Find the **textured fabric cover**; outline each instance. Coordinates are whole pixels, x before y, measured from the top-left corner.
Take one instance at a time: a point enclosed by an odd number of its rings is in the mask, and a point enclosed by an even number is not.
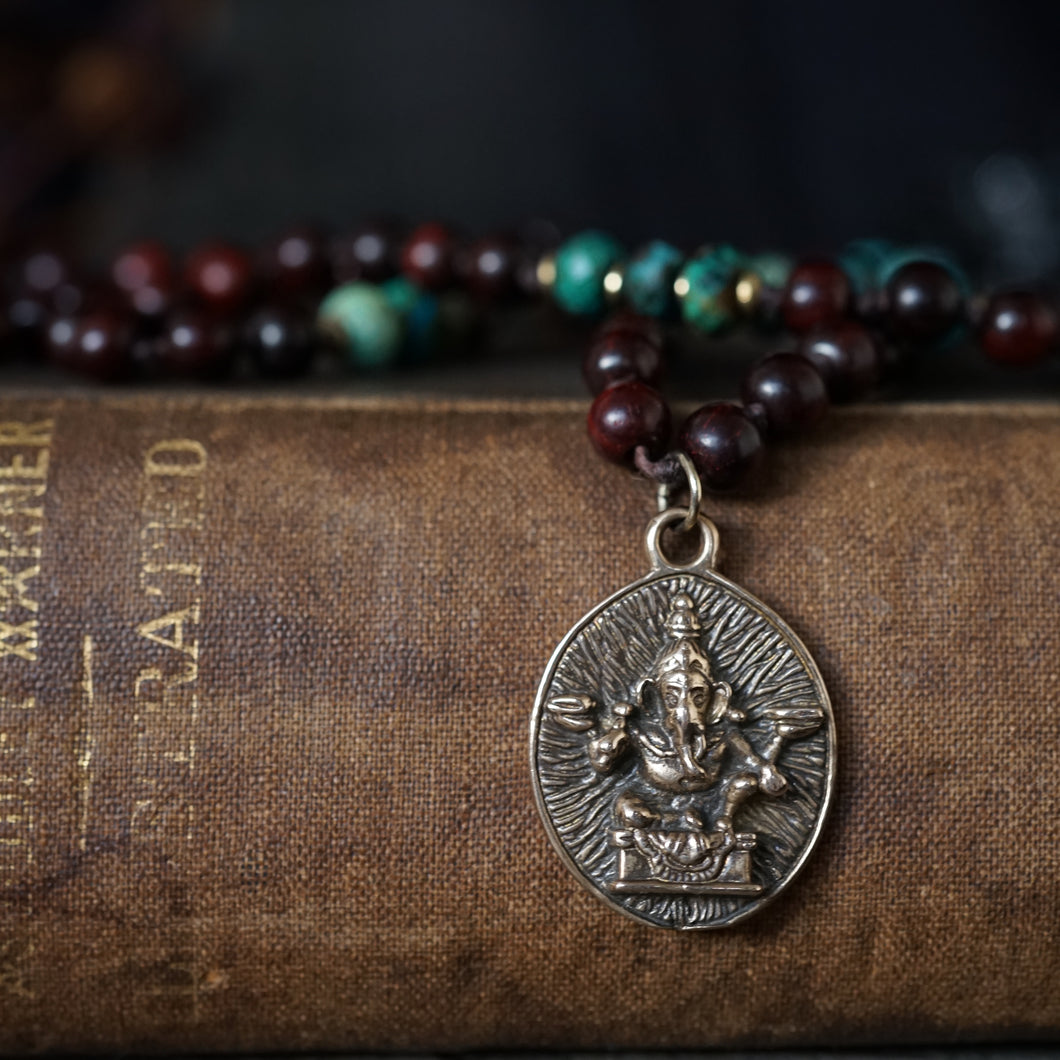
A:
[[[0,401],[0,539],[4,587],[0,655],[0,961],[0,1050],[237,1050],[613,1046],[635,1048],[1048,1038],[1060,1027],[1060,406],[877,407],[838,414],[811,439],[776,448],[766,491],[752,498],[708,500],[723,537],[723,572],[773,606],[805,640],[825,675],[838,719],[839,774],[835,808],[806,871],[776,903],[742,926],[716,932],[673,934],[625,920],[578,886],[549,845],[533,804],[527,754],[528,718],[537,683],[555,643],[587,609],[647,570],[642,533],[655,504],[651,487],[593,456],[583,434],[584,405],[128,396]]]

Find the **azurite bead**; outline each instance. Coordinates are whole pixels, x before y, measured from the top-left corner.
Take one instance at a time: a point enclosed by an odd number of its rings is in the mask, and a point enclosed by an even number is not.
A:
[[[1057,343],[1060,326],[1056,310],[1040,295],[1025,290],[994,294],[987,304],[979,325],[979,338],[984,351],[990,359],[1001,364],[1021,366],[1034,364],[1043,359]]]
[[[456,240],[448,228],[438,223],[427,223],[416,228],[405,243],[401,255],[401,268],[406,277],[424,289],[435,292],[445,289],[453,282],[455,264]]]
[[[673,286],[684,260],[684,255],[675,247],[663,241],[655,240],[638,249],[627,262],[624,271],[623,294],[630,306],[636,313],[662,319],[671,319],[677,315],[678,305]]]
[[[755,472],[761,462],[763,451],[762,437],[756,426],[739,405],[730,402],[718,401],[704,405],[689,416],[680,430],[679,445],[692,461],[705,487],[714,491],[731,490],[746,482]]]
[[[363,368],[378,368],[394,363],[401,350],[404,336],[400,314],[383,291],[373,285],[365,283],[349,283],[338,287],[328,294],[319,307],[317,319],[321,329],[335,339],[351,364]]]
[[[675,282],[675,290],[679,298],[681,315],[685,322],[702,331],[713,334],[719,333],[729,327],[735,318],[733,283],[738,272],[746,263],[745,257],[733,247],[723,244],[702,249],[686,262]]]
[[[888,329],[898,338],[916,343],[930,343],[944,338],[962,319],[963,299],[960,285],[952,273],[942,264],[932,261],[914,261],[903,265],[892,274],[886,285],[886,309]]]
[[[602,312],[606,303],[603,281],[606,274],[622,255],[622,247],[615,239],[603,232],[588,230],[573,236],[560,246],[555,254],[555,277],[552,287],[553,298],[560,307],[571,314],[591,316]]]
[[[879,382],[882,368],[882,356],[879,344],[871,332],[859,323],[852,321],[839,321],[834,323],[820,325],[808,333],[801,341],[798,352],[816,368],[824,380],[830,399],[837,402],[856,400]]]
[[[199,247],[190,254],[185,265],[185,281],[190,291],[210,310],[222,313],[231,313],[242,307],[249,298],[252,285],[252,265],[248,255],[236,247],[223,243],[213,243]]]
[[[745,405],[757,404],[764,410],[765,424],[770,435],[778,436],[811,427],[826,415],[829,404],[827,390],[821,375],[810,361],[797,353],[776,353],[763,358],[750,369],[743,381],[742,395]]]
[[[663,455],[669,443],[671,431],[670,409],[660,393],[644,383],[637,381],[628,381],[614,384],[601,392],[590,407],[587,424],[590,438],[598,453],[612,462],[631,466],[636,448],[643,445],[651,458],[655,459]]]
[[[791,331],[801,334],[820,324],[841,318],[846,312],[851,299],[851,285],[845,273],[833,262],[823,259],[801,261],[797,264],[790,274],[782,302],[782,313],[785,326]]]
[[[661,381],[664,369],[664,360],[660,349],[646,338],[631,331],[616,330],[605,334],[595,341],[586,352],[582,366],[583,377],[590,391],[595,395],[614,383],[630,380],[638,380],[654,387]]]

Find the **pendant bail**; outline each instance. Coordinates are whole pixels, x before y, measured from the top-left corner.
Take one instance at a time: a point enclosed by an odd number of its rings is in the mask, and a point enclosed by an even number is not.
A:
[[[681,526],[681,530],[687,532],[695,526],[699,517],[702,498],[702,487],[701,480],[692,461],[685,452],[677,450],[671,454],[681,468],[686,478],[688,495],[688,507]],[[660,482],[657,489],[657,506],[660,513],[667,511],[673,507],[672,500],[675,489],[674,485],[664,482]]]

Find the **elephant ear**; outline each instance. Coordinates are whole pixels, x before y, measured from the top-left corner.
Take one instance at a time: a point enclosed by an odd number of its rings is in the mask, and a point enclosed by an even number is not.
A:
[[[636,690],[636,702],[640,710],[641,717],[651,722],[661,723],[662,717],[662,708],[661,695],[655,681],[651,678],[644,678],[638,684]]]

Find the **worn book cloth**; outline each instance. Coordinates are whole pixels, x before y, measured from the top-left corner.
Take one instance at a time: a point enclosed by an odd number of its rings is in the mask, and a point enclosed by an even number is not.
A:
[[[771,450],[771,471],[759,495],[706,502],[722,533],[724,573],[780,612],[816,656],[832,696],[838,725],[838,782],[833,811],[807,869],[775,903],[747,923],[715,932],[672,933],[625,920],[580,887],[551,848],[534,806],[528,766],[528,719],[538,680],[556,643],[583,613],[648,569],[642,534],[655,505],[651,486],[597,460],[584,438],[584,405],[128,395],[0,399],[0,1050],[324,1050],[509,1047],[641,1048],[1043,1039],[1060,1030],[1060,405],[882,407],[838,413],[812,437]]]

